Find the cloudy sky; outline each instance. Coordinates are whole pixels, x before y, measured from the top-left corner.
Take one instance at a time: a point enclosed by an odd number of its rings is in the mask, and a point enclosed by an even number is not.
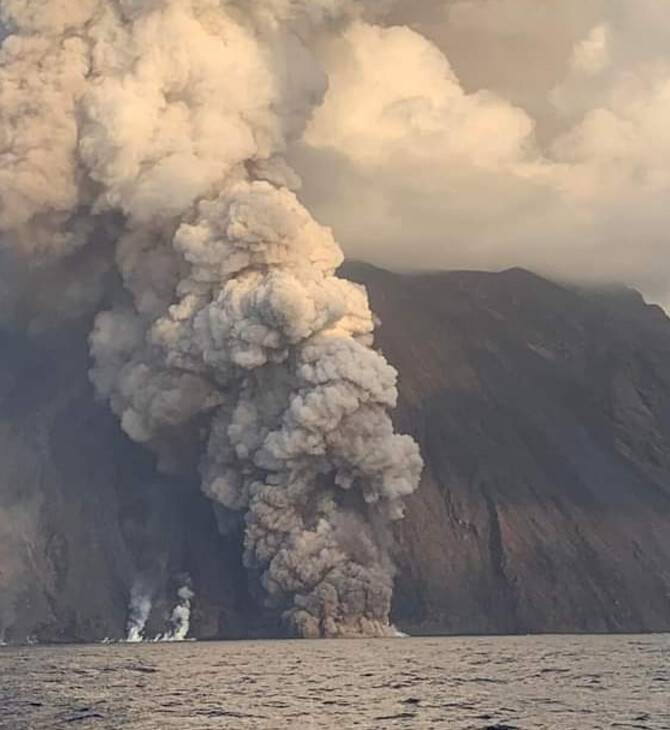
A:
[[[290,135],[288,159],[304,181],[299,195],[318,220],[332,227],[347,256],[398,269],[503,268],[520,265],[559,278],[583,281],[618,281],[638,287],[649,299],[670,306],[669,244],[670,212],[670,16],[666,0],[326,0],[324,13],[353,7],[361,20],[330,29],[316,45],[318,72],[296,57],[287,84],[316,96],[324,69],[329,88],[322,103],[310,111],[305,130],[301,108],[298,133]],[[46,133],[19,127],[20,137],[7,136],[4,143],[16,146],[17,139],[41,150],[30,161],[52,166],[42,192],[30,191],[40,209],[68,209],[74,183],[53,185],[53,175],[70,165],[70,111],[52,103],[46,119],[37,119]],[[62,19],[95,6],[98,0],[3,0],[4,23],[21,18],[24,25],[46,35],[58,32],[45,9]],[[218,152],[201,156],[198,175],[188,179],[181,164],[168,176],[190,203],[206,172],[220,164],[229,146],[208,146]],[[21,208],[12,192],[25,178],[9,165],[3,193],[15,202],[0,208],[0,227],[16,227],[15,215]],[[33,85],[34,107],[45,108],[38,96],[54,82],[65,84],[62,66],[50,63],[48,83]],[[216,97],[238,103],[234,75],[221,71]],[[154,0],[152,6],[206,6],[206,0]],[[304,0],[273,1],[266,5],[287,15]],[[135,103],[133,134],[140,128],[138,109],[146,106],[146,94]],[[262,95],[262,83],[236,86]],[[16,43],[6,57],[10,60],[22,50]],[[75,42],[68,41],[68,54],[76,56]],[[7,111],[7,128],[12,129],[14,117]],[[136,0],[124,0],[124,7],[132,8]],[[43,246],[39,235],[31,245]]]
[[[395,268],[501,268],[519,265],[559,277],[592,281],[622,281],[640,288],[649,299],[670,304],[669,246],[670,202],[670,17],[666,0],[406,0],[379,3],[369,2],[376,12],[321,48],[331,87],[290,157],[304,181],[301,195],[318,218],[332,226],[348,255]]]

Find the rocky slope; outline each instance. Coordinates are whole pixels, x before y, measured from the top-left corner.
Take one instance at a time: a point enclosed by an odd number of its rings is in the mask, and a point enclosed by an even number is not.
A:
[[[140,579],[155,600],[148,626],[150,635],[165,631],[165,619],[174,605],[179,582],[188,574],[202,593],[196,616],[201,636],[238,636],[247,632],[248,599],[243,578],[235,568],[239,560],[238,540],[224,541],[218,534],[211,507],[201,496],[194,482],[157,476],[151,456],[123,436],[114,417],[103,404],[96,403],[87,375],[89,365],[85,335],[82,330],[42,335],[32,339],[3,333],[0,341],[0,641],[85,641],[124,636],[131,586]],[[230,563],[212,558],[227,554],[232,556]]]
[[[397,623],[414,632],[618,631],[670,630],[670,319],[629,290],[583,291],[554,284],[523,271],[402,276],[351,264],[346,274],[368,285],[372,303],[382,320],[378,343],[401,373],[401,403],[396,415],[399,426],[418,437],[426,462],[424,480],[397,532],[398,577],[394,610]],[[154,610],[149,625],[158,632],[170,610],[178,582],[188,573],[196,591],[192,631],[202,637],[276,633],[277,627],[248,596],[237,537],[220,538],[210,506],[190,478],[157,477],[150,455],[123,437],[113,417],[95,400],[88,382],[85,339],[80,331],[32,337],[3,334],[0,343],[0,639],[85,640],[123,635],[130,588],[137,576],[153,576]]]
[[[647,306],[637,293],[623,289],[584,292],[556,285],[519,269],[494,275],[464,272],[423,276],[397,276],[367,267],[352,267],[349,274],[368,285],[373,306],[383,321],[377,342],[401,373],[401,405],[397,415],[399,425],[419,439],[427,466],[420,492],[411,501],[399,538],[396,613],[399,622],[417,632],[648,631],[670,629],[670,321],[658,307]]]

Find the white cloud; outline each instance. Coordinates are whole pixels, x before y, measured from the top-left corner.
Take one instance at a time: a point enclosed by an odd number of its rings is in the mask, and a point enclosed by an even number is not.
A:
[[[401,268],[497,268],[520,265],[553,275],[590,280],[620,280],[637,286],[654,299],[668,296],[670,281],[664,270],[670,255],[666,232],[670,226],[670,43],[670,16],[658,0],[611,1],[460,0],[450,3],[396,3],[388,18],[413,25],[385,29],[359,23],[323,50],[331,87],[292,157],[305,181],[301,195],[318,218],[333,226],[347,255]]]

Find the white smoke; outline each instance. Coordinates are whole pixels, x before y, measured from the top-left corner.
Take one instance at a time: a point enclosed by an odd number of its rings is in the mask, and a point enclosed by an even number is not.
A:
[[[129,613],[126,630],[126,641],[130,643],[137,643],[144,640],[144,636],[145,628],[151,612],[152,606],[152,599],[143,582],[139,581],[134,583],[131,589],[129,608]]]
[[[98,314],[91,337],[93,383],[118,415],[128,436],[155,449],[164,465],[174,459],[174,444],[185,438],[201,440],[204,492],[246,521],[245,563],[291,631],[300,636],[390,635],[389,615],[393,573],[387,550],[387,525],[402,516],[404,498],[417,487],[422,464],[412,439],[394,434],[388,412],[396,403],[396,372],[372,348],[373,321],[364,289],[335,276],[343,256],[329,229],[319,226],[295,195],[300,181],[284,158],[328,86],[315,51],[326,39],[354,21],[361,4],[346,0],[249,0],[0,0],[2,19],[10,31],[0,50],[0,223],[4,250],[41,268],[65,257],[75,262],[92,243],[110,241],[120,282],[109,309]],[[141,639],[152,603],[140,589],[133,593],[127,640]],[[191,594],[181,597],[173,634],[187,634]]]
[[[178,601],[173,610],[170,619],[170,628],[167,632],[156,639],[158,641],[165,641],[169,642],[186,640],[190,628],[191,606],[191,601],[195,595],[187,583],[179,588],[177,592]]]
[[[132,585],[129,607],[129,614],[126,629],[126,643],[139,643],[147,640],[146,631],[146,626],[152,611],[153,603],[152,595],[144,580],[138,580]],[[188,581],[177,590],[177,600],[169,619],[169,627],[166,632],[155,637],[152,641],[163,642],[184,641],[187,637],[190,627],[191,605],[194,594]],[[106,638],[102,643],[110,643],[111,639]]]

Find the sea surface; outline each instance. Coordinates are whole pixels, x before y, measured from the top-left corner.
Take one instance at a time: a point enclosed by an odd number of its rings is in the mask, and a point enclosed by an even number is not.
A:
[[[555,730],[638,729],[670,730],[670,635],[640,636],[465,638],[434,638],[363,641],[285,642],[238,642],[0,648],[0,729],[5,730],[38,730],[56,728],[108,730],[248,730],[325,730],[414,728]]]

